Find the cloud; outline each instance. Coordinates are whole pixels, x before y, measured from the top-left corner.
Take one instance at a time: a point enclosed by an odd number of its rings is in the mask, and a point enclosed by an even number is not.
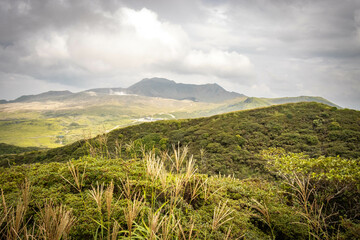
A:
[[[148,71],[155,68],[167,67],[173,63],[180,63],[173,66],[174,71],[190,74],[200,74],[213,75],[221,77],[227,77],[250,76],[251,64],[249,59],[241,54],[214,49],[207,53],[195,49],[190,45],[188,36],[181,26],[165,21],[160,21],[156,13],[146,8],[137,11],[126,7],[122,7],[112,13],[104,11],[96,14],[101,16],[102,21],[98,24],[91,26],[80,24],[59,29],[50,27],[43,28],[29,38],[14,41],[12,47],[3,49],[3,55],[10,54],[14,55],[14,62],[19,66],[14,69],[17,73],[28,74],[36,78],[61,81],[58,76],[73,76],[84,80],[88,74],[89,78],[100,77],[138,71]],[[11,72],[11,67],[7,66],[0,70]],[[69,83],[64,77],[64,82]]]
[[[216,76],[220,78],[232,79],[247,78],[253,78],[254,71],[254,67],[249,58],[245,56],[233,51],[231,52],[212,49],[211,51],[205,53],[205,52],[197,50],[192,50],[186,55],[182,61],[182,66],[181,68],[184,72],[195,73],[206,75],[212,75]]]
[[[144,77],[163,76],[180,82],[195,83],[216,82],[230,90],[257,96],[272,96],[319,95],[333,99],[341,105],[356,107],[360,105],[360,92],[358,76],[360,61],[360,2],[355,0],[323,0],[315,1],[301,0],[297,1],[229,0],[224,1],[206,0],[177,0],[171,1],[155,0],[151,1],[113,0],[76,1],[66,0],[43,1],[39,0],[1,0],[0,5],[0,76],[0,85],[15,95],[28,90],[19,83],[34,81],[34,85],[42,83],[49,88],[87,89],[94,87],[127,87]],[[7,94],[5,89],[1,94]]]
[[[63,90],[78,91],[81,89],[72,86],[64,85],[60,83],[44,81],[30,77],[30,76],[18,74],[9,74],[0,72],[0,99],[6,99],[11,100],[16,98],[22,95],[26,95],[37,94],[51,90]]]

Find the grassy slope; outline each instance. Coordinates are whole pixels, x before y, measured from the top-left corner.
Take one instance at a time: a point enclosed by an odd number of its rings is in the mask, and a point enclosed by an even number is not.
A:
[[[200,103],[195,103],[188,101],[178,101],[174,100],[142,97],[122,96],[104,96],[100,99],[90,99],[83,96],[80,96],[75,100],[61,102],[29,103],[19,103],[0,105],[0,142],[25,147],[34,146],[51,148],[65,145],[90,135],[94,136],[117,127],[122,127],[140,123],[136,119],[154,115],[161,118],[170,119],[173,117],[166,113],[172,113],[176,108],[176,117],[193,117],[193,113],[201,109],[205,109],[214,104]]]
[[[116,140],[122,145],[122,154],[125,156],[133,154],[126,145],[132,144],[137,155],[141,153],[141,144],[146,144],[160,150],[170,150],[172,144],[188,144],[198,161],[200,172],[209,173],[233,174],[240,178],[256,174],[262,170],[262,163],[257,154],[262,150],[271,147],[281,147],[292,152],[304,152],[312,156],[326,155],[333,156],[338,155],[349,158],[360,158],[360,152],[360,112],[353,110],[340,110],[322,104],[312,103],[298,103],[275,106],[260,109],[241,111],[204,118],[182,120],[160,121],[132,126],[112,131],[106,137],[110,153],[114,149]],[[2,166],[7,166],[9,162],[16,164],[38,162],[65,161],[72,158],[77,158],[87,153],[85,141],[79,141],[61,148],[51,149],[47,151],[27,153],[15,156],[4,156],[0,158]],[[204,156],[208,161],[200,161]],[[203,155],[199,154],[202,148]]]
[[[0,104],[0,142],[25,147],[34,146],[46,148],[50,148],[62,146],[76,141],[82,139],[90,134],[95,135],[108,131],[118,127],[124,127],[139,123],[136,119],[152,116],[164,119],[179,119],[210,116],[221,113],[240,110],[257,108],[262,107],[289,102],[310,101],[315,101],[327,104],[331,106],[337,106],[322,98],[310,97],[279,98],[277,99],[255,98],[242,97],[226,101],[222,103],[207,103],[187,101],[180,101],[169,99],[143,97],[141,96],[118,96],[102,94],[95,97],[85,93],[79,93],[68,97],[64,97],[51,101],[22,103]]]
[[[33,151],[40,150],[39,148],[35,147],[20,147],[3,143],[0,143],[0,155],[7,154],[18,154],[20,153]]]
[[[32,184],[32,197],[24,220],[30,229],[35,221],[39,221],[39,212],[45,202],[50,200],[57,204],[65,204],[73,213],[77,220],[70,232],[72,239],[91,239],[103,232],[104,236],[108,235],[107,226],[113,226],[115,219],[124,230],[119,234],[121,239],[128,235],[125,215],[129,201],[125,196],[124,181],[129,177],[129,185],[132,193],[143,197],[144,205],[133,225],[135,235],[149,240],[149,233],[146,229],[149,225],[148,216],[159,209],[161,219],[165,216],[165,222],[172,224],[166,217],[171,216],[179,222],[186,238],[195,239],[194,234],[200,239],[237,239],[272,239],[311,239],[306,219],[301,212],[301,205],[296,200],[288,186],[276,181],[267,175],[259,174],[263,162],[257,154],[261,150],[273,146],[281,146],[290,151],[297,152],[304,151],[312,156],[325,155],[339,155],[356,158],[360,156],[360,112],[351,110],[338,110],[325,105],[313,103],[298,103],[230,113],[206,118],[154,122],[128,127],[110,132],[106,137],[102,136],[87,142],[82,141],[60,148],[37,152],[2,157],[2,163],[7,160],[21,163],[42,162],[34,164],[25,164],[8,168],[0,168],[0,188],[4,191],[5,199],[9,206],[15,206],[20,193],[19,187],[26,177]],[[166,171],[161,173],[165,178],[157,177],[158,173],[151,172],[142,157],[143,144],[161,156],[161,150],[169,150],[171,144],[180,141],[182,145],[189,144],[190,153],[194,155],[200,172],[208,173],[206,175],[196,174],[183,183],[185,174],[177,174],[170,167],[171,163],[166,157],[162,159],[165,163]],[[111,208],[111,215],[107,218],[106,201],[102,201],[101,211],[91,196],[92,187],[104,183],[106,188],[111,182],[115,183],[115,188]],[[333,228],[329,227],[328,231],[339,239],[356,239],[360,228],[359,220],[346,220],[342,223]],[[73,157],[78,160],[71,161],[81,174],[85,168],[84,181],[80,191],[70,184],[74,181],[66,163],[53,161],[65,161]],[[217,228],[212,228],[215,212],[220,210],[218,203],[226,204],[224,211],[230,210],[230,214],[224,218],[225,223]],[[348,202],[354,204],[360,193],[350,188],[341,199],[337,198],[340,204]],[[114,149],[117,139],[122,150],[121,158],[108,159],[101,156]],[[86,154],[89,144],[96,147],[96,157],[77,157]],[[171,232],[173,240],[181,238],[180,228],[178,224]],[[234,173],[237,178],[217,176],[218,172],[225,173]],[[200,185],[198,195],[191,200],[191,194],[195,187]],[[174,196],[179,182],[181,182],[178,196]],[[160,236],[164,232],[161,227],[156,235]],[[349,210],[354,208],[351,206],[339,205]],[[332,188],[325,185],[325,192]],[[193,238],[189,237],[192,228]],[[173,206],[174,198],[178,203]],[[103,220],[105,227],[100,226]],[[316,184],[324,184],[323,180]]]

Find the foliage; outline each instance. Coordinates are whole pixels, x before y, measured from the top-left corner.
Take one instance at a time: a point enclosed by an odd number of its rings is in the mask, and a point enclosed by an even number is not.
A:
[[[16,154],[25,152],[29,152],[39,150],[41,149],[37,147],[21,147],[13,145],[2,143],[0,143],[0,155],[7,154]]]
[[[1,196],[0,221],[0,238],[14,239],[15,234],[25,239],[58,236],[80,239],[283,239],[359,239],[360,166],[359,125],[360,113],[352,110],[337,110],[324,105],[312,103],[300,103],[232,113],[205,118],[147,123],[116,130],[98,137],[85,139],[61,148],[11,155],[1,156],[0,181]]]
[[[270,147],[281,147],[290,152],[303,152],[311,157],[326,156],[338,156],[355,159],[360,157],[360,126],[357,122],[360,118],[360,112],[353,110],[337,110],[325,105],[314,103],[298,103],[274,106],[266,108],[236,112],[205,118],[182,120],[161,121],[142,124],[115,130],[107,134],[103,141],[104,135],[100,135],[96,138],[88,140],[93,145],[105,145],[105,140],[108,148],[104,154],[113,156],[121,154],[122,158],[141,157],[144,150],[148,151],[154,149],[158,153],[162,151],[171,151],[173,144],[181,143],[189,146],[189,150],[194,153],[194,158],[201,159],[200,150],[205,150],[207,160],[198,163],[199,172],[206,174],[233,174],[239,178],[245,178],[250,176],[261,175],[266,172],[262,160],[258,155],[261,151]],[[9,166],[9,164],[18,164],[39,162],[65,161],[89,154],[88,144],[83,140],[63,147],[40,152],[35,152],[14,156],[0,156],[0,166]],[[334,121],[341,125],[341,129],[333,129]],[[116,152],[118,144],[122,146],[120,150]],[[287,118],[288,113],[292,115],[291,119]],[[314,125],[314,121],[322,123]]]
[[[48,236],[55,236],[59,229],[65,229],[62,233],[76,239],[121,239],[126,238],[139,239],[216,239],[265,238],[269,236],[279,236],[283,239],[291,239],[295,236],[302,240],[306,235],[306,229],[298,226],[289,227],[287,223],[299,221],[300,217],[289,214],[291,210],[275,192],[279,190],[273,183],[259,179],[240,180],[230,176],[208,176],[195,173],[197,168],[192,157],[187,154],[188,149],[175,147],[172,153],[156,155],[152,152],[148,153],[142,158],[125,160],[118,158],[111,159],[99,156],[93,157],[88,156],[66,163],[39,163],[0,169],[0,187],[4,193],[4,201],[9,208],[17,205],[19,192],[18,184],[28,179],[31,184],[31,195],[34,196],[29,203],[24,218],[24,228],[19,234],[24,237],[25,232],[31,232],[31,236],[43,236],[48,228]],[[266,200],[269,207],[268,211],[272,218],[271,230],[254,217],[255,206],[254,200],[259,202]],[[0,228],[1,235],[3,229],[7,229],[7,224],[1,223]],[[64,222],[60,222],[59,216],[64,216]],[[44,219],[48,219],[48,225],[44,224]],[[1,215],[0,218],[9,216]]]
[[[321,156],[317,158],[312,158],[302,153],[288,153],[281,149],[270,149],[262,152],[263,158],[268,160],[268,169],[282,178],[287,186],[285,189],[289,196],[292,196],[291,203],[296,211],[301,215],[309,230],[309,238],[318,239],[333,239],[343,234],[339,229],[344,228],[344,222],[359,223],[358,215],[360,208],[358,204],[360,200],[360,162],[357,160],[346,159],[339,157],[327,157]],[[347,233],[351,238],[355,239],[359,235]]]

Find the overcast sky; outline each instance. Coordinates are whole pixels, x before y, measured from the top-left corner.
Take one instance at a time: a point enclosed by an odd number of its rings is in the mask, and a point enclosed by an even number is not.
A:
[[[66,90],[77,91],[98,87],[126,87],[146,77],[162,77],[185,83],[218,83],[226,89],[250,96],[265,97],[278,97],[307,95],[324,97],[343,107],[360,109],[360,0],[354,0],[267,0],[235,0],[231,1],[209,0],[150,0],[136,1],[42,0],[0,0],[0,99],[13,99],[25,94],[33,94],[51,90]]]

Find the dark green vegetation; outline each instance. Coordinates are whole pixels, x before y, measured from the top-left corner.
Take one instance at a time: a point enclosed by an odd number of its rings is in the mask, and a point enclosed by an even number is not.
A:
[[[231,113],[205,118],[163,121],[142,124],[115,130],[106,135],[102,135],[59,148],[16,155],[1,155],[0,187],[3,191],[0,220],[2,238],[15,239],[17,234],[23,238],[31,236],[38,238],[57,239],[47,235],[55,232],[64,237],[68,235],[75,239],[279,239],[359,239],[360,225],[359,213],[360,189],[360,112],[346,109],[341,110],[319,103],[297,103]]]
[[[36,147],[21,147],[7,144],[3,143],[0,143],[0,155],[9,154],[16,154],[26,152],[28,152],[40,150],[40,148]]]
[[[172,144],[180,143],[188,146],[197,160],[206,157],[206,161],[198,161],[200,172],[216,174],[234,174],[238,178],[248,177],[250,173],[257,174],[258,170],[263,169],[262,160],[256,155],[262,150],[271,147],[281,147],[290,152],[304,152],[314,158],[321,155],[332,156],[339,155],[348,158],[360,158],[360,112],[353,110],[341,110],[321,104],[313,103],[298,103],[274,106],[267,108],[236,112],[205,118],[182,120],[161,121],[150,123],[145,123],[113,131],[106,135],[106,143],[110,155],[113,154],[117,143],[121,145],[123,156],[127,158],[141,154],[141,145],[146,145],[148,150],[155,149],[159,151],[170,149]],[[38,152],[34,152],[16,156],[0,157],[2,167],[10,162],[15,164],[41,162],[64,161],[88,154],[84,147],[85,141],[79,141],[64,147]],[[128,144],[135,146],[133,152],[128,151]],[[98,139],[91,141],[99,145]]]

